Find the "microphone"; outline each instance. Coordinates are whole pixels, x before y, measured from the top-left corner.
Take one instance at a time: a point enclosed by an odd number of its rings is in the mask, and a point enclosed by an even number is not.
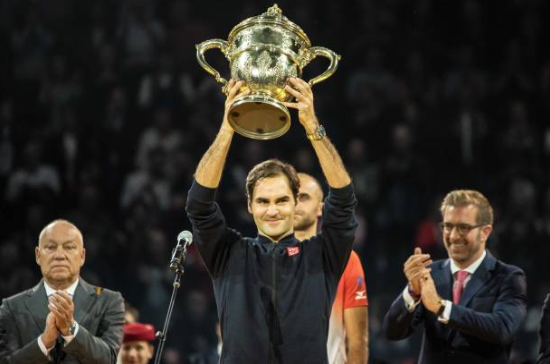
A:
[[[187,230],[186,230],[179,232],[177,239],[179,245],[181,241],[185,241],[184,242],[185,245],[189,245],[192,244],[193,238],[193,236],[191,232]]]
[[[191,231],[184,230],[179,233],[177,239],[177,244],[172,253],[172,257],[170,263],[170,270],[174,272],[183,271],[182,266],[186,253],[188,246],[192,244],[193,238]]]

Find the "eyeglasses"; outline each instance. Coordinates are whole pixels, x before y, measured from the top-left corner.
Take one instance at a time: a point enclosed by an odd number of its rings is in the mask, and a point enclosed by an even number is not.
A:
[[[485,224],[480,224],[476,225],[464,224],[466,223],[457,224],[445,223],[443,222],[439,224],[439,225],[443,233],[451,233],[454,228],[456,228],[457,233],[461,236],[466,236],[471,230],[487,225]]]

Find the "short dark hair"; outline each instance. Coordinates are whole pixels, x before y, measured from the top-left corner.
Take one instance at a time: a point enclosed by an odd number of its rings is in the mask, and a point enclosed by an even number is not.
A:
[[[288,181],[295,201],[297,201],[297,197],[299,192],[300,184],[297,172],[293,166],[287,163],[277,159],[269,159],[253,167],[246,179],[246,192],[248,200],[252,201],[254,189],[260,180],[280,176],[285,176]]]

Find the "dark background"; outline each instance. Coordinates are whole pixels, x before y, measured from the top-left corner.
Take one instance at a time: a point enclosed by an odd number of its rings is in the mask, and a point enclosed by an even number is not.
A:
[[[438,205],[445,193],[454,188],[479,188],[495,207],[495,230],[487,246],[494,256],[524,269],[528,278],[529,311],[513,350],[514,363],[535,359],[541,303],[550,287],[550,54],[548,45],[550,2],[543,0],[460,1],[354,0],[345,1],[279,1],[285,15],[304,29],[314,45],[329,47],[344,57],[335,76],[315,87],[317,113],[343,157],[352,176],[360,203],[357,211],[361,226],[355,247],[364,263],[370,303],[370,350],[372,362],[412,363],[418,354],[419,336],[395,344],[382,338],[381,321],[390,304],[406,283],[402,265],[417,244],[437,258],[447,256],[440,242]],[[67,218],[83,230],[88,258],[82,274],[90,282],[121,291],[125,298],[140,310],[140,320],[162,327],[174,277],[166,268],[178,231],[190,228],[183,209],[194,169],[216,133],[223,113],[223,95],[214,81],[196,62],[194,45],[210,38],[226,38],[234,24],[265,11],[272,3],[262,1],[100,0],[1,0],[0,5],[0,245],[0,297],[7,297],[37,283],[40,273],[33,259],[39,230],[53,218]],[[293,124],[287,135],[272,141],[258,142],[236,136],[218,196],[230,224],[249,236],[256,233],[245,206],[244,177],[254,163],[276,156],[294,164],[298,170],[322,176],[312,149],[293,113]],[[166,351],[168,363],[180,363],[191,354],[215,344],[215,305],[209,280],[194,249],[190,252]],[[322,72],[329,62],[319,58],[305,68],[306,80]],[[227,61],[215,50],[207,58],[227,75]]]

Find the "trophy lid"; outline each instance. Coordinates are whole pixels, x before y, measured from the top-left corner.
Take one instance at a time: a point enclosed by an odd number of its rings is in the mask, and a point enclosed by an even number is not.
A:
[[[231,43],[233,39],[240,31],[253,25],[262,24],[279,26],[291,31],[302,39],[307,47],[311,47],[311,42],[305,33],[301,28],[282,14],[282,10],[275,3],[272,7],[268,8],[266,12],[260,15],[249,18],[246,19],[234,27],[229,34],[228,41]]]

